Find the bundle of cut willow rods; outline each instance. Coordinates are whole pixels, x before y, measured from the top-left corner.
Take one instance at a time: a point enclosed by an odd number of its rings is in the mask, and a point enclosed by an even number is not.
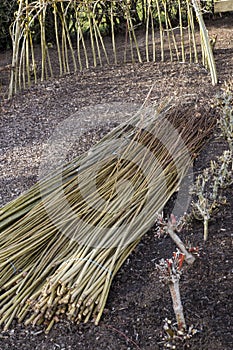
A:
[[[6,330],[15,318],[21,323],[36,325],[44,324],[46,333],[50,330],[54,323],[65,317],[74,322],[87,322],[90,318],[98,324],[104,309],[112,281],[116,273],[143,236],[155,222],[156,213],[160,212],[173,193],[178,189],[192,162],[192,154],[200,149],[215,123],[206,110],[202,113],[196,114],[191,106],[166,106],[157,109],[141,109],[127,122],[120,125],[108,134],[87,153],[76,158],[55,171],[32,187],[28,192],[1,208],[0,215],[0,323]]]

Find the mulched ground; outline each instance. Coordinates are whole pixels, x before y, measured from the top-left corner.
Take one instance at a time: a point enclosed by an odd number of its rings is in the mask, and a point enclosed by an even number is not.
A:
[[[0,181],[1,187],[0,202],[1,206],[16,197],[36,182],[42,154],[46,150],[48,139],[59,124],[83,107],[116,102],[138,104],[143,103],[153,83],[155,86],[149,98],[150,103],[156,104],[173,95],[175,99],[184,99],[189,103],[196,104],[200,111],[205,105],[213,103],[214,97],[225,81],[233,78],[233,15],[207,23],[211,35],[218,34],[215,55],[220,85],[212,87],[208,72],[200,65],[177,63],[160,63],[130,64],[85,70],[81,73],[48,81],[14,97],[11,101],[2,101],[0,119],[1,141],[1,173]],[[148,350],[162,349],[163,321],[166,317],[174,321],[174,315],[168,289],[160,284],[154,265],[162,258],[169,258],[176,248],[167,236],[158,240],[153,229],[144,236],[136,249],[127,260],[115,278],[111,288],[105,311],[99,326],[94,326],[91,322],[85,325],[74,325],[66,321],[56,324],[47,336],[40,327],[32,328],[14,323],[9,331],[0,333],[0,350],[12,349],[63,350],[75,349],[90,350],[131,350],[135,349]],[[193,325],[198,331],[190,341],[176,343],[178,349],[231,350],[233,342],[233,327],[232,284],[233,280],[232,259],[233,220],[232,213],[233,203],[232,188],[228,188],[225,194],[228,200],[212,220],[210,226],[209,239],[204,245],[202,237],[202,225],[198,222],[193,222],[189,230],[181,234],[182,239],[200,247],[200,257],[196,259],[194,265],[186,270],[181,279],[181,291],[187,326]],[[194,170],[197,172],[206,167],[212,159],[224,149],[224,142],[218,137],[213,135],[195,162]],[[86,124],[86,133],[80,144],[78,152],[86,150],[114,126],[114,120],[108,120],[105,125],[97,123],[90,129]]]

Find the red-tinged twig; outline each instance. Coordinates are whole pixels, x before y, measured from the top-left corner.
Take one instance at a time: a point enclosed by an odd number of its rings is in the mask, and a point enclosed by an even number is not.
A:
[[[168,284],[170,292],[172,299],[174,312],[175,314],[178,327],[178,330],[185,330],[186,326],[181,299],[180,292],[179,283],[183,262],[185,257],[183,253],[178,250],[175,254],[174,252],[172,258],[166,260],[162,259],[158,267],[160,271],[160,279],[167,284]]]
[[[187,250],[184,244],[179,237],[175,232],[174,227],[172,224],[168,223],[167,230],[167,231],[169,235],[175,243],[180,250],[184,255],[185,257],[185,261],[189,264],[193,264],[195,260],[195,257],[189,252]]]
[[[135,346],[137,350],[141,350],[141,349],[138,345],[138,344],[128,337],[122,332],[114,327],[110,325],[105,325],[105,327],[111,329],[119,334],[124,337],[127,341]]]
[[[175,243],[181,252],[183,253],[185,257],[185,261],[189,264],[193,264],[195,260],[195,258],[186,248],[184,244],[176,233],[180,231],[180,228],[177,226],[179,226],[175,217],[172,213],[168,222],[165,222],[163,218],[161,217],[159,217],[159,225],[162,226],[163,231],[168,233],[171,238]]]

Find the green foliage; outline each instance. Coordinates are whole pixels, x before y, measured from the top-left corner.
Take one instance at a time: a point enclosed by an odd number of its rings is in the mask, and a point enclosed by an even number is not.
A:
[[[111,34],[111,2],[113,5],[113,15],[115,30],[118,31],[125,25],[126,21],[124,9],[124,6],[129,6],[129,11],[132,21],[135,26],[146,23],[147,12],[148,6],[148,2],[144,0],[131,0],[131,2],[106,0],[104,1],[89,1],[91,11],[94,9],[94,14],[100,30],[104,34]],[[11,40],[9,28],[12,23],[13,23],[18,6],[18,0],[3,0],[0,4],[0,49],[5,49],[11,47]],[[69,30],[71,37],[75,30],[75,8],[79,11],[83,11],[82,25],[89,33],[88,20],[87,15],[84,11],[84,7],[80,1],[74,1],[67,9],[66,14],[69,24]],[[56,39],[54,28],[54,20],[52,6],[48,6],[46,16],[46,41],[55,43]],[[179,6],[177,0],[166,1],[166,10],[171,22],[172,27],[179,25]],[[165,25],[165,13],[164,8],[165,0],[159,0],[159,4],[161,9],[161,17],[159,18],[155,1],[151,1],[154,21],[154,26],[158,28],[160,19]],[[35,18],[31,30],[34,34],[33,39],[35,43],[39,43],[40,39],[39,30],[39,22]],[[187,11],[186,13],[187,4],[187,0],[180,0],[183,25],[187,25]],[[212,9],[212,0],[207,0],[207,1],[201,3],[205,12],[211,13]],[[59,14],[62,13],[60,4],[58,1],[57,6]],[[61,31],[62,26],[61,18],[58,18],[58,24]]]
[[[11,47],[11,38],[9,28],[12,23],[14,19],[14,14],[17,9],[18,5],[17,4],[17,0],[2,0],[0,3],[0,50],[6,49]]]

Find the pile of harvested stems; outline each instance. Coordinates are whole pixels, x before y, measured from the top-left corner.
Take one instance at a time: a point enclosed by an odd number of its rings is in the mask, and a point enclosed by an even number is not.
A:
[[[116,273],[142,237],[155,222],[157,212],[161,211],[167,201],[178,188],[189,168],[192,161],[192,154],[200,148],[215,122],[205,110],[203,114],[195,115],[194,110],[189,104],[188,108],[171,106],[162,107],[156,112],[149,109],[141,110],[128,122],[117,127],[94,146],[92,150],[68,163],[49,177],[42,180],[20,197],[2,208],[0,214],[0,285],[1,289],[0,300],[0,323],[6,330],[14,318],[26,324],[45,324],[47,333],[55,323],[65,315],[68,319],[77,323],[81,321],[86,322],[91,318],[98,324],[104,308],[112,281]]]

